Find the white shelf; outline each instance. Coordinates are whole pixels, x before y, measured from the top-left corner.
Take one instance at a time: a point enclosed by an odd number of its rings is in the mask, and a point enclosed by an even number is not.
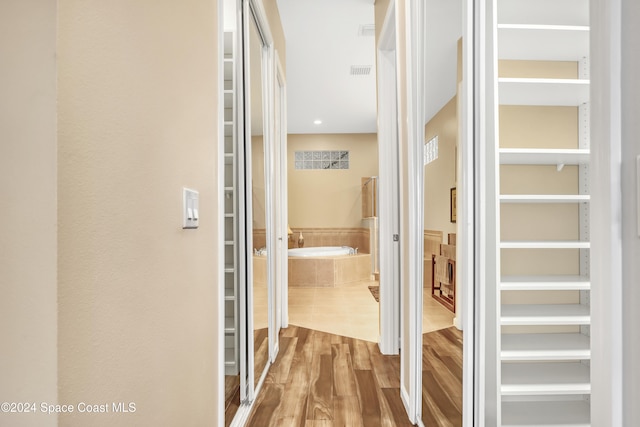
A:
[[[506,276],[501,278],[501,290],[524,291],[536,290],[541,291],[570,290],[590,290],[590,281],[588,277],[568,275],[566,276]]]
[[[516,325],[523,326],[554,325],[586,325],[590,324],[590,311],[588,306],[579,304],[560,304],[538,305],[514,304],[501,305],[501,325],[506,326]]]
[[[502,402],[502,427],[591,427],[590,418],[590,404],[584,401],[581,400],[577,401],[557,401],[535,402]]]
[[[590,242],[580,241],[500,241],[500,249],[586,249],[590,248]]]
[[[225,31],[224,36],[224,59],[223,63],[224,79],[223,95],[224,99],[224,150],[225,200],[225,253],[224,286],[225,298],[224,311],[225,355],[225,375],[237,375],[239,370],[238,329],[238,317],[236,299],[238,292],[238,272],[234,261],[237,256],[236,242],[238,241],[238,232],[234,214],[238,209],[238,201],[236,197],[235,158],[238,143],[237,139],[236,92],[236,65],[234,52],[236,47],[236,32]]]
[[[515,194],[513,195],[500,195],[500,201],[503,203],[582,203],[590,201],[590,195],[527,195]]]
[[[499,59],[561,61],[577,61],[588,56],[589,52],[589,26],[553,25],[511,24],[498,24],[498,53]]]
[[[235,333],[236,329],[234,323],[234,317],[232,316],[228,317],[225,317],[225,327],[224,329],[225,333]]]
[[[233,108],[233,98],[234,94],[233,90],[224,90],[224,104],[226,108]]]
[[[577,165],[589,163],[590,150],[586,149],[531,149],[509,148],[502,148],[499,150],[500,164],[517,165]]]
[[[225,348],[225,366],[234,366],[236,365],[235,360],[235,355],[234,348]]]
[[[224,121],[224,136],[227,137],[233,137],[234,135],[234,129],[233,122]]]
[[[506,396],[543,395],[556,395],[589,394],[591,390],[590,383],[589,366],[578,362],[573,363],[502,363],[502,374],[501,395]]]
[[[537,0],[533,1],[529,0],[499,0],[497,9],[498,23],[539,24],[574,25],[589,25],[589,0]]]
[[[562,360],[589,360],[591,355],[590,350],[589,337],[585,335],[576,333],[571,333],[567,334],[503,334],[501,340],[502,345],[501,354],[502,361],[539,361]]]
[[[499,101],[500,105],[517,105],[558,106],[578,106],[589,102],[589,80],[581,79],[551,79],[529,78],[499,78]]]
[[[590,337],[579,333],[554,334],[547,330],[542,333],[501,334],[495,341],[499,343],[498,353],[502,372],[496,376],[501,397],[496,408],[501,418],[500,427],[590,427],[590,404],[585,400],[590,391],[590,367],[584,362],[591,359]],[[497,58],[503,60],[530,61],[560,61],[581,62],[588,59],[590,46],[589,0],[497,0]],[[534,78],[530,77],[498,77],[498,103],[502,105],[525,106],[560,106],[577,107],[589,103],[590,81],[585,79]],[[498,326],[581,326],[590,324],[590,307],[582,304],[502,304]],[[560,172],[564,166],[589,165],[590,149],[542,148],[499,148],[499,165],[521,165],[520,171],[525,171],[528,166],[548,166],[544,172],[553,175],[552,166]],[[554,291],[571,291],[576,295],[591,288],[590,279],[584,270],[582,275],[501,276],[498,280],[498,302],[502,291],[543,291],[552,296]],[[581,233],[580,240],[562,240],[559,234],[548,236],[548,240],[518,241],[509,240],[498,242],[498,260],[506,253],[500,249],[536,249],[552,256],[559,249],[580,250],[581,262],[588,261],[590,244],[583,231],[589,224],[576,214],[575,222]],[[500,204],[575,204],[583,210],[591,200],[589,194],[501,194],[497,193]],[[546,147],[588,146],[588,123],[581,123],[581,130],[576,141],[545,138],[535,145]],[[581,171],[579,181],[583,193],[588,193],[588,185]],[[504,211],[505,215],[516,213]]]
[[[232,81],[233,79],[233,71],[234,67],[233,66],[233,62],[234,62],[232,58],[225,58],[224,61],[224,80],[227,81]]]

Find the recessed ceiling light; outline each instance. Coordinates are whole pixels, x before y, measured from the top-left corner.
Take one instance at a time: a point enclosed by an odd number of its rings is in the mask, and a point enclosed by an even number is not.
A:
[[[313,123],[316,125],[318,125],[322,124],[322,120],[317,119],[316,121],[315,119]]]

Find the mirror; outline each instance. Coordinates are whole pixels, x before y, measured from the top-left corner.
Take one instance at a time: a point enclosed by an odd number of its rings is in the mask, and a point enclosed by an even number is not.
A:
[[[426,101],[424,160],[424,235],[422,347],[422,406],[421,415],[423,424],[429,426],[462,426],[463,338],[460,322],[460,309],[461,287],[457,277],[461,266],[456,264],[459,238],[457,223],[458,165],[458,149],[461,132],[462,50],[462,2],[441,2],[427,1],[426,64],[438,64],[427,67],[425,79]]]
[[[273,183],[270,149],[271,141],[272,88],[272,41],[265,12],[259,0],[227,0],[224,5],[224,112],[225,238],[225,424],[230,425],[247,414],[267,371],[270,361],[274,359],[277,346],[275,320],[273,297],[273,260],[277,254],[273,230],[273,197],[269,194]]]
[[[249,377],[255,390],[269,361],[269,313],[270,259],[273,255],[268,246],[269,231],[267,186],[268,158],[266,146],[268,139],[265,130],[265,80],[268,56],[267,47],[262,37],[251,6],[244,8],[248,14],[245,18],[247,23],[245,43],[245,86],[248,96],[246,100],[247,140],[247,154],[246,165],[251,165],[248,184],[249,188],[247,209],[250,207],[249,223],[252,241],[250,259],[250,299],[249,311],[252,315],[252,333],[247,336],[253,338],[253,343],[249,347],[253,355],[253,374]]]

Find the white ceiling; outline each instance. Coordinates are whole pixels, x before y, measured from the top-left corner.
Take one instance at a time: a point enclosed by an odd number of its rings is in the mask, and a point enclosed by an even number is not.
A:
[[[359,36],[360,26],[374,24],[374,0],[277,0],[286,40],[288,108],[288,133],[373,133],[377,132],[376,111],[375,36]],[[456,94],[456,43],[461,34],[462,0],[427,0],[428,23],[427,50],[428,65],[426,79],[427,121]],[[349,69],[353,65],[372,65],[372,72],[367,76],[352,76]],[[313,123],[315,119],[323,120],[321,126]]]
[[[375,23],[373,0],[277,0],[286,40],[288,111],[288,133],[373,133],[377,132],[376,115],[375,36],[358,36],[360,24],[371,25]],[[370,75],[365,76],[350,76],[351,65],[373,65]],[[312,123],[317,119],[324,121],[320,126]]]

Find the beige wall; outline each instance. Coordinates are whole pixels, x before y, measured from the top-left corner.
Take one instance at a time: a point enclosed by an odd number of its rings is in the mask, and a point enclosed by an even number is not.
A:
[[[252,159],[252,202],[253,224],[253,230],[258,229],[264,231],[266,226],[266,198],[265,175],[265,161],[264,140],[262,136],[252,136],[252,150],[251,155]],[[254,247],[258,247],[254,242]]]
[[[0,338],[2,345],[0,360],[0,402],[39,402],[57,403],[57,391],[56,218],[56,42],[56,2],[40,0],[26,2],[22,0],[5,0],[0,3],[0,57],[3,61],[0,69],[0,199]],[[0,412],[0,426],[57,426],[57,417],[43,414],[6,414]]]
[[[456,152],[458,132],[457,107],[456,97],[454,97],[425,125],[425,142],[437,135],[439,143],[438,159],[425,166],[424,171],[424,226],[425,230],[435,230],[442,231],[444,236],[450,233],[456,233],[456,223],[450,222],[450,189],[456,186]]]
[[[58,157],[59,203],[59,401],[66,403],[136,402],[135,414],[74,414],[60,416],[61,426],[139,426],[216,425],[218,395],[215,387],[219,361],[217,355],[218,309],[216,260],[218,256],[216,159],[217,155],[217,1],[202,0],[156,0],[89,2],[82,0],[60,0],[58,13],[59,109]],[[200,229],[181,230],[182,186],[200,191]]]
[[[263,4],[265,9],[274,41],[274,47],[280,60],[285,76],[286,76],[286,42],[285,37],[277,4],[277,0],[263,0]]]
[[[292,229],[301,228],[320,228],[361,227],[362,209],[361,178],[367,176],[378,176],[377,134],[324,134],[302,135],[294,134],[288,136],[288,181],[289,223]],[[295,170],[294,165],[294,152],[306,150],[350,150],[350,170]]]
[[[391,0],[375,0],[375,6],[374,4],[375,12],[375,41],[377,46],[380,36],[384,22],[385,17]]]

